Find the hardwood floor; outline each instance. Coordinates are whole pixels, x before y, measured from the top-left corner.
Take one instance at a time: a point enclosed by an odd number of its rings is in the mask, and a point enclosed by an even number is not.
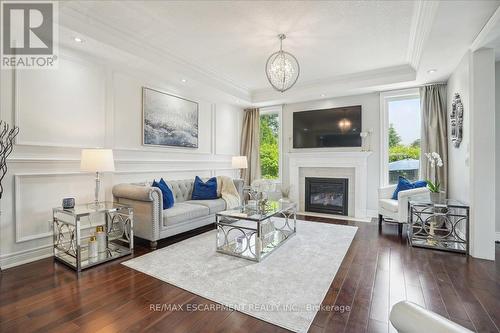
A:
[[[387,320],[391,306],[401,300],[410,300],[478,332],[498,332],[500,325],[500,271],[498,263],[475,259],[456,254],[408,247],[405,239],[398,238],[396,225],[385,224],[380,232],[377,223],[366,223],[300,216],[304,220],[359,226],[358,232],[324,300],[322,305],[336,305],[340,311],[323,311],[318,312],[309,332],[395,332]],[[150,304],[214,304],[208,300],[121,265],[116,261],[85,271],[78,276],[71,270],[50,258],[6,270],[0,275],[0,332],[255,332],[286,332],[286,330],[235,311],[174,311],[152,311]],[[201,232],[208,231],[210,227],[159,242],[159,247],[164,247]],[[139,256],[150,251],[145,245],[137,244],[134,256]],[[497,254],[500,254],[500,248],[497,244]]]

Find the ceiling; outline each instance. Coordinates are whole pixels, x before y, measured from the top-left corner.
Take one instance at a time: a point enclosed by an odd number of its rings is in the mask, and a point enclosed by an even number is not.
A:
[[[175,64],[178,72],[193,80],[213,81],[215,86],[250,104],[261,105],[320,98],[384,88],[400,87],[446,79],[499,5],[498,1],[249,1],[73,1],[61,3],[60,16],[61,23],[72,30],[133,53],[147,50]],[[279,48],[278,33],[287,33],[283,48],[296,56],[301,66],[301,75],[296,86],[284,94],[272,90],[265,76],[264,67],[267,57]],[[432,77],[426,72],[430,69],[438,69]]]

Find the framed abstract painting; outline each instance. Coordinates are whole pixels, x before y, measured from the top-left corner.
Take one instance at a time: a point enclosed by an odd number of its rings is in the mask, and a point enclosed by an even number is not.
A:
[[[143,145],[154,146],[167,146],[191,148],[198,148],[198,103],[176,96],[150,88],[142,87],[143,113]]]

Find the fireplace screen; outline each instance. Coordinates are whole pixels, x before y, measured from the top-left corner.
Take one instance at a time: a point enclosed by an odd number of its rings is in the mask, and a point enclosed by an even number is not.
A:
[[[311,212],[326,213],[344,215],[348,215],[348,179],[342,178],[319,178],[305,177],[305,210]]]

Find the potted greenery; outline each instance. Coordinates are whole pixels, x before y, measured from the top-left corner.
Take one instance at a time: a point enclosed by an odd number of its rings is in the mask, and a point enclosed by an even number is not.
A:
[[[441,185],[437,179],[437,169],[443,166],[443,162],[440,156],[436,151],[431,153],[426,153],[425,156],[427,157],[430,168],[430,172],[432,180],[426,179],[427,186],[430,191],[430,198],[432,202],[441,202],[444,192],[440,190]]]

